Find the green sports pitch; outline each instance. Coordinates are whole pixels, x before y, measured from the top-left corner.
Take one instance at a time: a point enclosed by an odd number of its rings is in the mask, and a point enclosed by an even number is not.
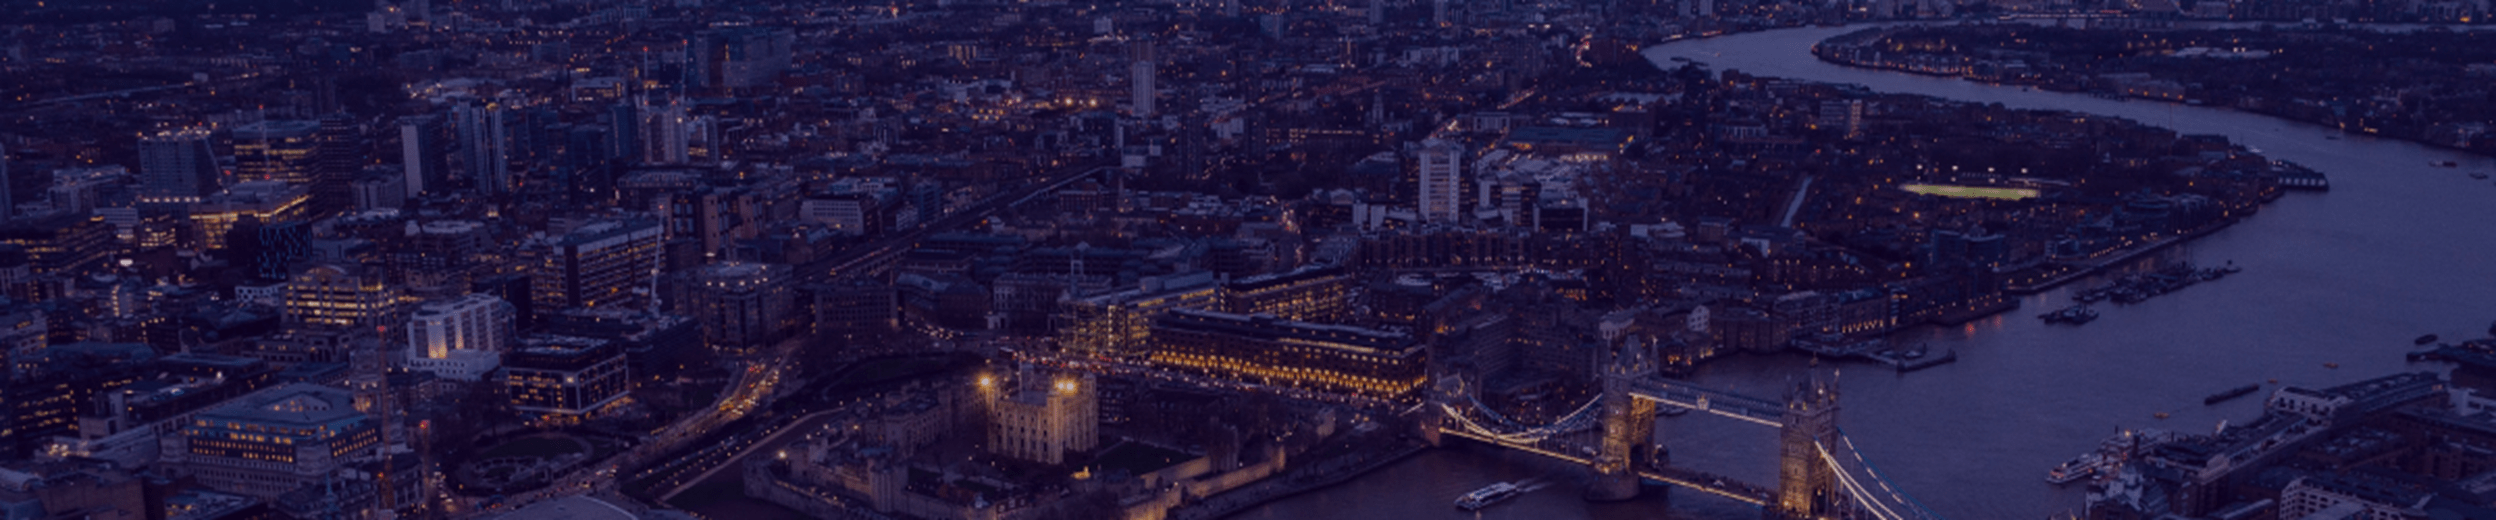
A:
[[[1903,190],[1920,194],[1960,198],[1985,198],[2007,200],[2017,200],[2038,197],[2039,191],[2032,189],[2008,188],[1996,188],[1961,186],[1917,184],[1902,185]]]

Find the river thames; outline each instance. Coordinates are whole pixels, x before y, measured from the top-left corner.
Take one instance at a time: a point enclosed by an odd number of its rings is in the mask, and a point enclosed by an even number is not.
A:
[[[1676,56],[1725,70],[1811,81],[1859,84],[1878,91],[2123,117],[2192,134],[2214,134],[2329,175],[2329,193],[2291,193],[2244,222],[2142,262],[2179,258],[2209,265],[2233,260],[2244,272],[2132,306],[2100,305],[2102,319],[2082,327],[2044,325],[2032,315],[2068,304],[2068,289],[2097,283],[2095,279],[2025,298],[2022,309],[1954,328],[1907,330],[1892,340],[1959,352],[1958,363],[1905,375],[1862,365],[1841,365],[1841,427],[1869,460],[1905,491],[1944,516],[1963,519],[2035,519],[2080,511],[2083,488],[2045,484],[2045,471],[2124,427],[2203,433],[2225,419],[2247,420],[2258,413],[2259,397],[2204,407],[2201,397],[2230,387],[2273,380],[2257,397],[2284,385],[2319,387],[2395,373],[2441,368],[2402,359],[2416,336],[2480,337],[2496,317],[2496,185],[2464,174],[2496,168],[2496,159],[2416,144],[2341,134],[2335,130],[2246,113],[2146,101],[2127,101],[1831,65],[1807,52],[1814,42],[1857,29],[1812,27],[1689,40],[1648,47],[1646,56],[1669,68]],[[1642,500],[1592,505],[1577,499],[1582,469],[1526,455],[1473,446],[1431,451],[1351,482],[1261,507],[1234,517],[1247,519],[1598,518],[1751,519],[1756,507],[1652,486]],[[1764,484],[1774,484],[1774,431],[1747,423],[1693,414],[1660,419],[1657,439],[1671,450],[1674,463]],[[1704,385],[1772,398],[1812,361],[1793,355],[1736,357],[1715,361],[1695,377]],[[1450,506],[1456,495],[1498,480],[1553,483],[1518,499],[1472,514]],[[2429,161],[2456,161],[2460,168],[2431,167]]]

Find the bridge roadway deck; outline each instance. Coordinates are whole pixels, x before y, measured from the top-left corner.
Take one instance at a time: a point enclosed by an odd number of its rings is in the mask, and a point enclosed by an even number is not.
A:
[[[1764,487],[1705,472],[1683,468],[1666,468],[1662,470],[1642,469],[1637,472],[1642,479],[1695,490],[1756,506],[1766,506],[1773,496],[1772,491]],[[1582,465],[1589,463],[1586,457],[1568,453],[1564,450],[1554,450],[1533,444],[1507,443],[1469,432],[1443,429],[1441,433]]]
[[[1758,398],[1658,379],[1647,378],[1633,381],[1628,389],[1633,396],[1665,404],[1698,410],[1771,427],[1782,427],[1785,408],[1783,404]]]

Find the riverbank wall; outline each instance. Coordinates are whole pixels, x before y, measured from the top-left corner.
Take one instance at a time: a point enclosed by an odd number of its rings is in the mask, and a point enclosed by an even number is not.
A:
[[[2460,152],[2484,154],[2488,151],[2418,137],[2371,132],[2350,131],[2300,114],[2254,106],[2212,105],[2185,96],[2184,92],[2161,89],[2135,90],[2079,87],[2062,82],[2026,81],[2010,78],[1987,77],[1977,74],[1965,56],[1954,56],[1939,60],[1915,60],[1875,61],[1854,56],[1841,50],[1860,48],[1874,38],[1854,37],[1843,43],[1834,38],[1812,47],[1811,54],[1821,62],[1848,67],[1955,79],[1991,85],[2024,87],[2053,92],[2096,96],[2116,100],[2139,100],[2227,110],[2297,122],[2343,134],[2395,140]]]
[[[1351,458],[1335,458],[1292,470],[1276,478],[1272,478],[1171,509],[1166,518],[1173,520],[1210,520],[1222,518],[1262,505],[1341,484],[1363,475],[1401,461],[1424,451],[1429,447],[1416,444],[1404,444],[1392,450],[1381,452],[1363,450],[1354,452],[1362,455]]]

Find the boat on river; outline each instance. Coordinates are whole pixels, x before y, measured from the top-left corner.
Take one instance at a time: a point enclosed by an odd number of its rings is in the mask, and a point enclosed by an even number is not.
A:
[[[2099,312],[2084,303],[2039,315],[2039,318],[2049,323],[2066,323],[2075,325],[2084,324],[2098,318]]]
[[[1510,482],[1498,482],[1462,495],[1456,499],[1455,506],[1469,511],[1475,511],[1514,497],[1523,493],[1522,488]]]
[[[2092,303],[2106,299],[2108,297],[2109,289],[2100,287],[2094,288],[2082,289],[2071,294],[2071,298],[2075,301],[2083,303]]]
[[[2065,484],[2088,477],[2098,472],[2103,464],[2103,458],[2097,453],[2088,453],[2059,465],[2049,470],[2045,481],[2054,484]]]

